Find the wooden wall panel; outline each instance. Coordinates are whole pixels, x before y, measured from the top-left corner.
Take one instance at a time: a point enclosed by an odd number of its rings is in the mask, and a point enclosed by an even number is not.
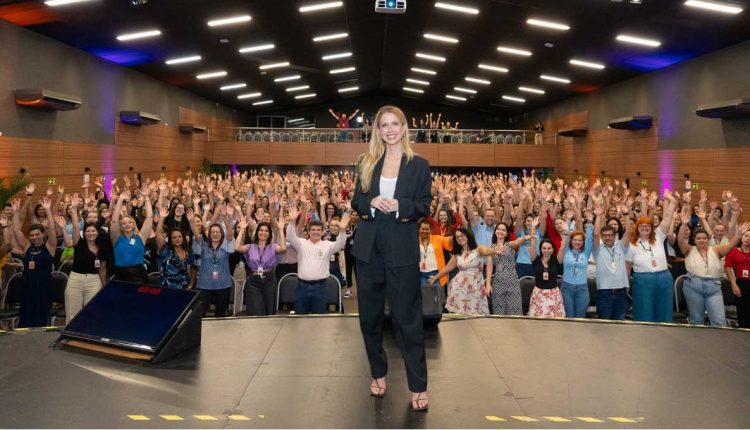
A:
[[[207,155],[213,164],[268,165],[270,157],[270,142],[239,142],[231,141],[229,142],[213,142],[211,155]]]
[[[557,165],[558,153],[558,149],[556,145],[509,144],[490,145],[494,148],[494,167],[529,167],[533,168],[550,167],[554,167]]]
[[[494,153],[492,145],[480,144],[438,144],[439,159],[438,166],[454,166],[477,167],[494,167]]]
[[[413,151],[418,155],[424,158],[428,161],[430,166],[439,166],[439,153],[438,149],[440,145],[431,143],[417,143],[412,145]]]
[[[369,146],[367,143],[357,143],[349,142],[335,143],[325,143],[325,164],[333,166],[349,166],[354,164],[359,156],[367,151]]]
[[[325,149],[326,143],[281,142],[280,142],[270,142],[269,165],[297,165],[301,166],[308,165],[326,165]]]

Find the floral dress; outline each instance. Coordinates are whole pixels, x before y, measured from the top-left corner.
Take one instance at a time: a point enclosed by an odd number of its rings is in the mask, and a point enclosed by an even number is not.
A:
[[[468,255],[464,254],[457,256],[458,274],[451,280],[446,305],[447,310],[453,313],[468,315],[488,315],[489,311],[487,298],[482,293],[485,284],[482,272],[483,265],[482,262],[483,257],[479,255],[478,250],[473,250]]]

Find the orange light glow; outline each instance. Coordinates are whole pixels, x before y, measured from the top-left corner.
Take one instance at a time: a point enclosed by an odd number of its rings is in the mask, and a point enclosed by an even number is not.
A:
[[[29,2],[0,6],[0,18],[17,25],[22,26],[31,26],[56,21],[59,19],[51,9],[43,4],[44,3]]]

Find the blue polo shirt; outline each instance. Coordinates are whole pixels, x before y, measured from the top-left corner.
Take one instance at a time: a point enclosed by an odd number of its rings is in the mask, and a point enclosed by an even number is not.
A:
[[[565,249],[563,264],[564,269],[563,278],[563,282],[574,285],[587,284],[587,271],[589,258],[593,247],[593,226],[589,224],[586,228],[584,248],[575,254],[569,247]]]

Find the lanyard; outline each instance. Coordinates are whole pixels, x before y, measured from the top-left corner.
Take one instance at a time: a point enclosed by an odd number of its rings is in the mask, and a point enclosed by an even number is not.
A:
[[[610,254],[612,263],[616,262],[615,261],[615,248],[613,247],[611,251],[606,245],[603,245],[604,249]]]
[[[422,250],[421,254],[423,262],[424,261],[428,260],[427,259],[430,243],[428,241],[428,243],[425,247],[421,242],[420,245],[420,249]]]
[[[648,249],[644,246],[642,241],[640,240],[639,239],[639,244],[644,250],[649,252],[652,258],[654,257],[653,248],[654,247],[650,245],[650,246]]]

